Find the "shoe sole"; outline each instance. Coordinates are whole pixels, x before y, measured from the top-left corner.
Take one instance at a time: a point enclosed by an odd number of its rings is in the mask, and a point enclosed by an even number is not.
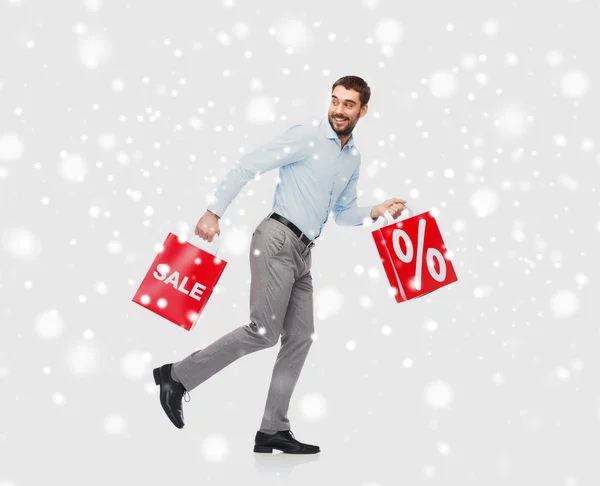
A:
[[[320,453],[320,450],[316,451],[286,451],[282,449],[280,449],[276,447],[256,445],[254,447],[254,452],[259,453],[272,453],[274,449],[278,450],[284,453],[291,454],[309,454]]]

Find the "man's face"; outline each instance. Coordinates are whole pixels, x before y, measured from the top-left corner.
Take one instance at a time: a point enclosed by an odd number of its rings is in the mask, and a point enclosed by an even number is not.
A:
[[[360,95],[358,91],[352,89],[348,90],[342,86],[336,86],[333,92],[329,108],[328,118],[331,126],[338,135],[345,136],[350,135],[358,121],[367,111],[367,104],[360,108]],[[338,121],[339,118],[343,121]]]

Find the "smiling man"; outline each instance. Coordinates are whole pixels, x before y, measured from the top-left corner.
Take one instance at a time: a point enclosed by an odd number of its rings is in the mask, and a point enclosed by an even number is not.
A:
[[[196,225],[195,234],[210,242],[215,234],[220,235],[219,220],[241,189],[257,175],[278,168],[280,180],[275,192],[272,211],[257,226],[252,236],[250,252],[251,285],[250,290],[250,323],[239,327],[202,349],[177,362],[163,365],[154,369],[155,383],[160,386],[160,402],[171,422],[180,429],[184,426],[182,400],[185,392],[190,391],[242,356],[276,345],[281,337],[281,346],[274,366],[262,421],[255,438],[254,452],[272,452],[274,448],[287,453],[306,454],[320,452],[320,447],[299,442],[292,434],[287,414],[291,397],[313,340],[314,326],[313,312],[312,249],[332,211],[337,225],[358,226],[384,215],[387,209],[395,219],[405,208],[403,199],[392,198],[374,206],[357,206],[357,187],[361,158],[352,133],[359,120],[367,114],[371,88],[358,76],[345,76],[334,82],[328,114],[317,123],[296,124],[265,145],[241,157],[216,189],[214,199]]]
[[[354,128],[358,122],[368,111],[368,104],[361,104],[360,95],[357,91],[345,88],[339,83],[333,90],[328,116],[331,128],[336,132],[341,143],[341,149],[342,151],[351,135]]]

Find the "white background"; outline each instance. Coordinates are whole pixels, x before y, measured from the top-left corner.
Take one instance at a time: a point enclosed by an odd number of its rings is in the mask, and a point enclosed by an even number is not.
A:
[[[267,484],[374,486],[403,484],[597,486],[600,404],[598,365],[599,134],[598,129],[598,0],[405,2],[373,0],[335,2],[47,1],[1,0],[0,11],[0,486],[58,485]],[[399,304],[394,301],[368,227],[340,227],[331,218],[313,250],[316,339],[291,400],[289,418],[297,439],[322,447],[318,456],[266,455],[252,453],[278,346],[240,359],[198,387],[184,406],[186,428],[176,430],[161,410],[151,373],[153,367],[179,360],[248,321],[250,234],[271,209],[277,171],[268,172],[242,190],[222,219],[220,256],[229,263],[196,328],[188,333],[130,301],[168,232],[190,237],[213,189],[238,158],[301,120],[324,116],[334,80],[349,74],[362,76],[373,89],[368,113],[353,132],[362,157],[358,205],[373,205],[391,197],[404,198],[417,213],[434,208],[460,281],[423,298]]]

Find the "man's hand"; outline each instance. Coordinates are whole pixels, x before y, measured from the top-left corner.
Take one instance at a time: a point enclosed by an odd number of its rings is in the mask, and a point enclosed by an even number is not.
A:
[[[220,236],[219,221],[218,223],[219,218],[217,215],[207,210],[205,214],[200,218],[196,225],[195,231],[195,235],[197,235],[201,238],[206,241],[212,242],[215,234]]]
[[[406,201],[402,199],[398,198],[393,198],[387,200],[380,204],[376,205],[372,208],[370,216],[375,219],[376,218],[384,215],[386,210],[389,211],[394,219],[398,217],[406,207],[405,205]]]

